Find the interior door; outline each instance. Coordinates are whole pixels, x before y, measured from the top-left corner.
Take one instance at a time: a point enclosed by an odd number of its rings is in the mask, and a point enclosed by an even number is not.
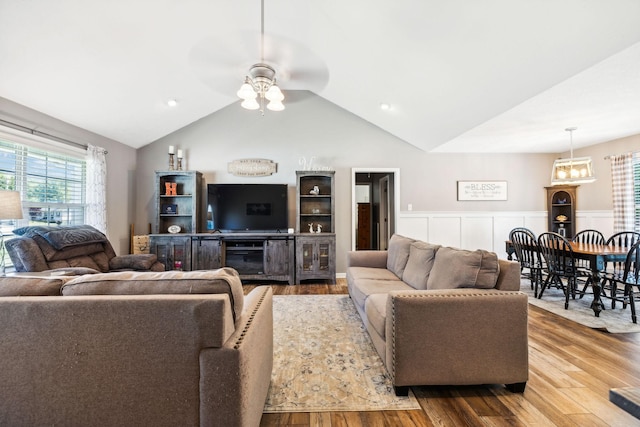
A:
[[[399,214],[400,198],[400,170],[396,168],[352,168],[352,231],[351,250],[365,249],[359,244],[358,232],[361,231],[359,224],[359,210],[364,202],[370,204],[371,238],[370,245],[371,249],[386,249],[391,235],[395,232],[396,226],[395,222]],[[358,197],[365,185],[369,185],[371,189],[371,199],[365,202]]]

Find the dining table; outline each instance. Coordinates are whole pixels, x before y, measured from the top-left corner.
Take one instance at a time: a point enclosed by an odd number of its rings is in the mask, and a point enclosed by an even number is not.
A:
[[[601,299],[602,289],[601,283],[602,279],[602,274],[605,270],[605,266],[607,262],[625,262],[629,248],[602,244],[593,244],[569,241],[570,246],[576,259],[588,261],[592,277],[593,300],[591,307],[596,317],[599,317],[600,312],[604,309]],[[515,249],[511,241],[507,239],[506,244],[506,250],[509,260],[512,260]]]

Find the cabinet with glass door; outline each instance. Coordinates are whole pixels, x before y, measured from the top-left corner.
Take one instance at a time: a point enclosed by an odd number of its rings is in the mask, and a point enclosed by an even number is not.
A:
[[[304,280],[327,280],[334,284],[336,280],[335,255],[335,234],[326,233],[321,235],[305,234],[296,235],[296,283],[299,284]]]

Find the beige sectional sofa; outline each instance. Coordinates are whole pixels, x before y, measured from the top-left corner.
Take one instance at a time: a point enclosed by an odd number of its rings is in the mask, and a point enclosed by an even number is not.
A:
[[[0,374],[0,426],[62,425],[69,426],[259,426],[269,386],[273,362],[273,329],[272,292],[270,287],[258,287],[244,297],[240,280],[234,269],[222,269],[208,272],[124,272],[65,277],[1,277],[0,283],[0,358],[3,362]]]
[[[387,367],[397,394],[408,394],[408,386],[427,385],[455,385],[504,384],[513,392],[523,392],[528,378],[528,297],[520,291],[520,269],[518,263],[500,259],[493,253],[481,250],[471,251],[434,245],[395,234],[390,241],[388,251],[355,251],[348,254],[347,280],[349,293],[379,354]]]

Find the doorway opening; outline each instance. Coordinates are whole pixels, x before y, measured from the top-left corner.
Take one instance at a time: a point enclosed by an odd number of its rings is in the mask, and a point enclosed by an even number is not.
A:
[[[386,250],[391,236],[395,232],[399,206],[399,168],[352,168],[352,250]]]

